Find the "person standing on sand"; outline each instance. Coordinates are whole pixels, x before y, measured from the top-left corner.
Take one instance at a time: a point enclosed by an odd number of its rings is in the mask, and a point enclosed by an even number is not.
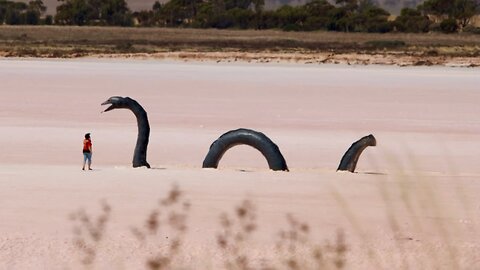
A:
[[[92,144],[90,136],[90,133],[86,133],[85,136],[85,138],[83,142],[83,152],[84,160],[82,170],[85,170],[85,165],[88,159],[88,170],[92,170],[91,167],[92,148]]]

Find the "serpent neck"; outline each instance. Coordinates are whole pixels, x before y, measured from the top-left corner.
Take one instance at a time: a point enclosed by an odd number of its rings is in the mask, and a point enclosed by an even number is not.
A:
[[[129,109],[133,112],[136,117],[138,130],[137,140],[134,153],[133,162],[134,167],[141,166],[145,166],[149,167],[149,166],[146,160],[147,150],[149,139],[150,128],[148,118],[146,112],[140,104],[134,100],[130,99],[129,105],[131,105]]]

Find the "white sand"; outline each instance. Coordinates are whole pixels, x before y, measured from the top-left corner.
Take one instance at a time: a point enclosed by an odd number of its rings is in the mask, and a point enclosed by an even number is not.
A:
[[[0,122],[0,269],[60,269],[83,268],[79,261],[81,253],[72,243],[74,222],[68,216],[80,208],[95,216],[100,212],[100,200],[105,199],[113,209],[105,237],[98,248],[93,269],[143,269],[148,254],[161,249],[141,245],[129,231],[132,226],[140,227],[160,197],[164,197],[174,182],[178,184],[192,205],[189,215],[188,231],[178,265],[189,269],[218,268],[226,257],[216,245],[216,234],[221,231],[218,217],[223,212],[230,212],[245,198],[256,204],[258,229],[247,244],[249,256],[255,265],[279,260],[274,246],[277,232],[282,228],[289,228],[284,215],[291,213],[311,226],[310,241],[316,243],[332,242],[338,229],[345,231],[347,246],[347,268],[373,269],[377,268],[450,269],[454,267],[465,269],[480,268],[479,214],[480,170],[478,163],[480,152],[480,72],[476,69],[274,65],[184,64],[177,62],[106,60],[43,61],[29,60],[1,60],[0,65],[1,99]],[[278,144],[292,172],[268,172],[266,162],[259,152],[246,146],[233,147],[222,159],[219,170],[204,170],[200,168],[210,144],[226,131],[241,127],[262,131]],[[148,160],[155,169],[131,169],[130,165],[136,136],[136,118],[127,110],[117,110],[102,114],[100,103],[112,95],[129,96],[140,102],[148,112],[151,128]],[[341,157],[352,142],[371,133],[377,138],[378,146],[367,148],[361,157],[355,174],[335,172]],[[91,132],[94,146],[94,172],[81,172],[81,145],[84,132]],[[155,242],[165,246],[168,233],[162,233]]]

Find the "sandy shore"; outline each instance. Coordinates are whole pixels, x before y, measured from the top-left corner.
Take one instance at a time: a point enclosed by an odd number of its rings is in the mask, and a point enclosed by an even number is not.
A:
[[[256,229],[237,245],[253,268],[272,267],[289,270],[287,258],[296,258],[302,269],[314,268],[320,262],[312,254],[315,245],[323,248],[323,261],[334,269],[338,258],[349,269],[474,269],[480,267],[479,214],[480,171],[477,158],[480,153],[479,91],[480,77],[477,69],[433,67],[403,67],[327,65],[316,66],[285,64],[207,63],[94,59],[76,60],[0,60],[1,80],[0,139],[3,143],[0,159],[0,269],[147,269],[147,261],[161,253],[173,259],[167,269],[219,269],[234,255],[233,249],[223,249],[217,245],[217,237],[226,231],[220,224],[221,213],[227,213],[234,220],[236,206],[246,199],[253,203]],[[287,173],[269,171],[263,157],[252,148],[241,146],[231,149],[222,159],[219,170],[200,169],[210,144],[224,132],[241,127],[262,131],[278,144],[291,170]],[[136,136],[135,119],[129,111],[121,110],[101,114],[101,102],[114,95],[129,96],[139,101],[147,110],[152,128],[147,159],[154,169],[132,169],[130,164]],[[181,234],[166,220],[159,231],[141,242],[131,228],[143,229],[149,214],[168,193],[177,184],[183,192],[180,202],[188,201],[187,230]],[[361,157],[355,174],[335,172],[341,157],[352,142],[367,134],[374,134],[378,142],[377,147],[368,148]],[[112,207],[100,240],[95,242],[80,219],[72,220],[72,214],[83,208],[91,220],[101,214],[101,200]],[[308,223],[308,233],[300,230],[295,254],[278,247],[280,231],[295,228],[285,217],[290,212],[298,220]],[[94,171],[81,172],[81,141],[85,132],[91,132],[94,146]],[[179,234],[183,240],[179,252],[168,255],[172,241]],[[95,258],[92,265],[85,265],[86,247],[93,247]],[[163,218],[174,208],[164,207],[160,209]],[[334,248],[344,244],[348,247],[343,253]],[[336,240],[338,230],[345,238],[344,242]],[[238,230],[241,219],[234,222],[233,231]],[[84,239],[83,249],[73,241]]]
[[[328,52],[298,52],[294,53],[288,52],[277,53],[265,52],[194,52],[185,51],[181,52],[138,53],[98,54],[94,54],[87,56],[78,56],[89,58],[125,59],[148,60],[168,60],[188,62],[203,62],[226,63],[244,62],[245,63],[260,63],[264,64],[271,63],[318,65],[327,64],[356,65],[383,65],[404,67],[411,66],[433,66],[456,67],[467,67],[474,68],[480,66],[480,57],[470,56],[426,55],[422,53],[388,52],[350,53]]]
[[[392,66],[406,67],[421,66],[460,67],[467,68],[476,68],[480,67],[480,57],[474,56],[430,55],[422,53],[407,53],[402,51],[394,52],[351,52],[347,53],[335,52],[282,52],[278,53],[272,52],[203,52],[181,51],[171,52],[137,53],[65,53],[60,57],[52,52],[28,54],[4,51],[0,51],[0,57],[18,59],[27,58],[32,56],[35,58],[60,59],[64,58],[97,59],[138,60],[163,61],[174,61],[196,63],[236,63],[273,64],[287,64],[324,65],[324,64],[357,65],[364,66],[369,65]]]

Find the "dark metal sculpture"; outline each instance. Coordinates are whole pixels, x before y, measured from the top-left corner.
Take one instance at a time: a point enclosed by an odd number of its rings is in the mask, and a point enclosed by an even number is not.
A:
[[[217,168],[220,160],[227,150],[237,145],[242,145],[242,144],[251,146],[260,151],[267,160],[270,169],[276,171],[289,171],[286,162],[277,145],[270,140],[267,136],[262,133],[253,130],[241,128],[243,129],[232,130],[226,133],[221,136],[211,145],[208,153],[203,162],[203,168]]]
[[[370,135],[364,137],[359,140],[351,145],[351,146],[347,151],[342,158],[339,166],[337,171],[348,171],[353,173],[355,171],[356,165],[361,154],[366,147],[371,146],[376,146],[376,140],[374,136],[370,134]]]
[[[133,160],[133,168],[145,166],[148,168],[151,168],[146,159],[148,142],[149,142],[150,127],[146,111],[143,108],[138,102],[128,97],[113,96],[106,101],[100,105],[111,105],[103,112],[107,112],[114,109],[128,109],[133,112],[136,117],[137,121],[138,131],[137,140],[134,153]]]

